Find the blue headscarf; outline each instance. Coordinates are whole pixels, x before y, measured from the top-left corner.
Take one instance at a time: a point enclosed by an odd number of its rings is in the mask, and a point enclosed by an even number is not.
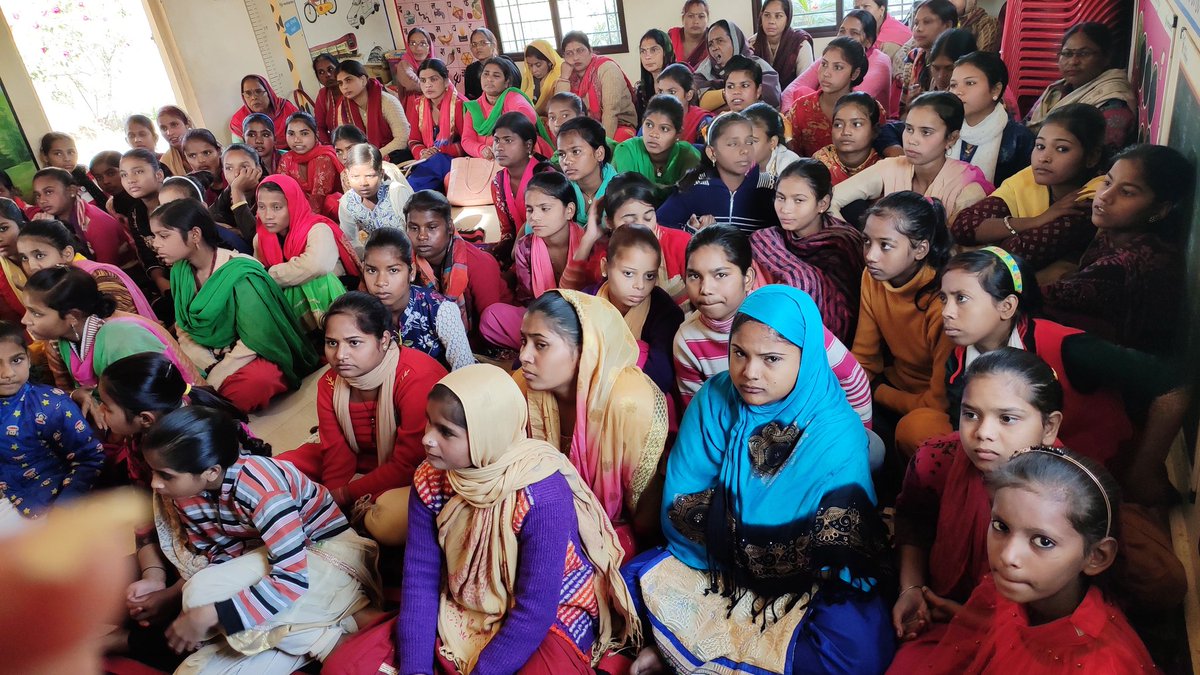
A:
[[[748,296],[737,312],[774,329],[781,337],[802,349],[801,363],[794,387],[785,398],[763,405],[745,404],[727,372],[709,378],[687,410],[668,461],[662,518],[671,553],[690,566],[731,575],[736,583],[769,595],[808,590],[797,586],[818,579],[817,570],[838,569],[843,580],[851,583],[864,569],[853,561],[871,557],[874,552],[848,550],[852,539],[860,532],[849,532],[845,522],[835,524],[820,516],[832,508],[858,510],[851,519],[871,524],[875,499],[868,461],[867,437],[861,421],[850,406],[828,362],[824,344],[824,327],[816,304],[808,294],[789,286],[767,285]],[[769,544],[773,552],[762,553]]]

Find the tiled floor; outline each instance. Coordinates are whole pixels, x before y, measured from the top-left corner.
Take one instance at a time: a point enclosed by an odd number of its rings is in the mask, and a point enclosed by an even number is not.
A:
[[[317,425],[316,399],[318,378],[326,371],[323,365],[320,370],[306,378],[298,390],[275,399],[269,407],[263,411],[251,415],[250,427],[254,434],[270,443],[275,454],[290,450],[307,441],[311,435],[311,429]]]

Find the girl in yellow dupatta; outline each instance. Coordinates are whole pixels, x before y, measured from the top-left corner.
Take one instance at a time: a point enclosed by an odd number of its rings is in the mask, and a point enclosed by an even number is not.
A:
[[[547,292],[530,305],[521,325],[520,369],[513,376],[528,398],[530,436],[550,443],[566,455],[595,494],[616,527],[627,554],[637,551],[633,535],[644,542],[657,535],[661,477],[657,470],[664,448],[668,419],[665,397],[651,379],[636,366],[639,350],[623,316],[608,301],[578,292],[561,289]]]
[[[411,514],[396,651],[401,672],[524,673],[586,674],[605,652],[638,640],[640,631],[632,599],[618,569],[623,557],[618,537],[600,504],[570,462],[549,443],[527,437],[524,398],[502,369],[489,365],[470,365],[443,378],[431,393],[427,409],[426,460],[417,471],[410,506]]]
[[[519,66],[521,77],[520,88],[532,102],[539,118],[546,119],[548,103],[555,93],[555,84],[560,77],[563,60],[551,44],[542,38],[528,45],[525,50],[525,59]]]

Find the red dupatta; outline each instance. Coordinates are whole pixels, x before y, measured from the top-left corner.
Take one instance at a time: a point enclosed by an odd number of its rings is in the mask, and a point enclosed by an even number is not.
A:
[[[463,105],[467,101],[457,90],[453,83],[447,79],[447,89],[439,106],[437,132],[435,137],[432,110],[432,102],[426,97],[422,96],[417,104],[417,126],[421,135],[421,140],[426,147],[439,149],[455,142],[456,131],[460,123]]]
[[[266,78],[260,75],[252,74],[242,79],[254,78],[262,85],[267,94],[270,103],[270,107],[266,114],[272,118],[274,124],[276,137],[286,137],[286,120],[292,114],[299,111],[291,101],[279,98]],[[244,104],[234,115],[228,125],[234,138],[242,138],[244,119],[253,112]]]
[[[773,58],[771,54],[766,35],[760,30],[755,39],[753,53],[771,65],[779,75],[780,86],[785,87],[798,76],[796,70],[800,49],[807,43],[812,43],[812,36],[805,31],[790,27],[792,15],[792,2],[784,2],[783,6],[787,19],[785,28]]]
[[[709,56],[706,40],[702,37],[697,46],[690,54],[684,54],[684,37],[682,27],[677,26],[669,29],[668,36],[671,42],[678,62],[686,64],[693,70]]]
[[[382,113],[382,98],[384,94],[383,86],[375,78],[369,78],[366,86],[367,100],[367,119],[365,120],[356,102],[343,96],[339,102],[338,119],[344,123],[349,123],[365,132],[371,145],[381,149],[394,139],[390,126]]]
[[[278,168],[291,174],[302,165],[307,165],[313,160],[322,156],[330,158],[336,170],[339,174],[345,169],[332,146],[319,143],[306,153],[298,153],[291,149],[278,160]],[[311,183],[312,177],[311,172],[307,182]],[[291,176],[296,179],[296,174]]]
[[[307,247],[308,236],[313,227],[323,223],[331,229],[338,247],[339,258],[347,274],[359,276],[359,264],[356,256],[349,247],[339,227],[330,220],[312,211],[308,199],[295,179],[287,175],[274,175],[264,179],[260,185],[273,184],[282,189],[288,206],[289,224],[287,233],[281,246],[279,237],[270,231],[256,218],[257,228],[256,235],[261,262],[268,268],[292,259],[304,253]]]
[[[580,77],[572,72],[571,83],[571,90],[586,102],[589,117],[599,120],[603,117],[603,101],[598,78],[598,71],[601,66],[608,62],[616,63],[610,58],[599,55],[595,55]],[[634,90],[623,70],[618,69],[633,100]]]
[[[930,588],[936,595],[962,601],[989,571],[986,536],[990,525],[991,502],[981,473],[973,464],[959,440],[938,510],[937,535],[929,553]]]
[[[685,115],[681,138],[690,143],[705,143],[706,139],[700,137],[701,127],[713,118],[712,113],[696,104],[692,104]]]
[[[335,88],[322,87],[318,93],[314,102],[314,116],[318,122],[319,138],[321,143],[330,143],[332,130],[337,126],[337,110],[342,98],[339,89]]]

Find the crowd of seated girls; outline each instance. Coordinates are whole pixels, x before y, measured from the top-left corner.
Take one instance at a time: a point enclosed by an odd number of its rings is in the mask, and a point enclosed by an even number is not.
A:
[[[578,32],[525,45],[519,67],[485,28],[470,34],[472,63],[459,80],[431,53],[432,33],[413,25],[392,84],[374,79],[360,62],[321,53],[311,63],[322,86],[312,112],[298,110],[258,75],[244,76],[227,146],[174,105],[126,120],[128,150],[101,152],[84,167],[69,135],[47,134],[28,202],[5,175],[0,188],[0,415],[18,445],[0,456],[0,537],[15,536],[52,507],[102,485],[133,484],[153,491],[155,526],[142,532],[118,651],[176,672],[287,673],[316,660],[330,673],[926,672],[1137,672],[1170,657],[1154,634],[1157,618],[1180,603],[1187,578],[1168,541],[1163,508],[1177,497],[1164,465],[1190,403],[1179,332],[1191,164],[1174,148],[1130,143],[1137,104],[1104,24],[1082,23],[1064,32],[1055,81],[1029,110],[1019,110],[999,48],[999,23],[970,0],[924,0],[905,27],[881,0],[857,0],[824,49],[792,24],[791,2],[763,2],[754,35],[709,11],[707,0],[685,0],[678,28],[649,30],[638,43],[640,72],[627,74]],[[326,366],[316,378],[315,437],[297,448],[273,448],[249,435],[246,418]],[[485,243],[455,226],[456,185],[494,204],[500,235]],[[464,176],[487,164],[491,182],[473,186]]]

